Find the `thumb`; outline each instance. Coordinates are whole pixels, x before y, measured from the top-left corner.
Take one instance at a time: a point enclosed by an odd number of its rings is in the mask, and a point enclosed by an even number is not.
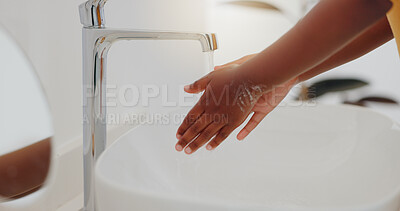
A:
[[[207,75],[198,80],[191,84],[184,87],[184,89],[187,93],[191,93],[194,94],[199,93],[205,90],[207,86],[207,85],[211,80],[211,73]]]

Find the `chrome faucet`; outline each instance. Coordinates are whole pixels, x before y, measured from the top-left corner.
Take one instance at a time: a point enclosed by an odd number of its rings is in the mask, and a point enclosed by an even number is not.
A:
[[[83,151],[84,173],[84,211],[93,211],[96,209],[95,205],[94,166],[97,159],[105,149],[106,145],[106,88],[106,63],[108,51],[114,42],[121,40],[197,40],[200,42],[203,52],[213,51],[217,49],[216,34],[172,32],[143,31],[116,29],[105,28],[104,7],[106,0],[89,0],[79,6],[80,18],[83,25],[83,43],[82,41],[83,49]]]

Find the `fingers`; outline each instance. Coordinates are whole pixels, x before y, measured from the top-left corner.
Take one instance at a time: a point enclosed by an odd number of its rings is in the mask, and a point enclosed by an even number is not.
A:
[[[268,113],[255,112],[249,121],[243,129],[238,133],[237,138],[238,140],[242,140],[250,134],[259,124],[267,115]]]
[[[187,115],[180,126],[177,131],[176,138],[179,139],[182,137],[182,136],[191,125],[203,114],[204,110],[202,106],[201,107],[199,103],[197,103],[191,110]]]
[[[212,119],[208,116],[210,115],[203,115],[199,118],[191,125],[189,127],[180,138],[178,142],[175,147],[177,151],[182,151],[188,144],[212,122]]]
[[[184,88],[184,90],[188,93],[193,93],[193,94],[201,92],[205,90],[207,86],[207,84],[211,81],[211,77],[212,73],[210,73],[200,79],[189,85],[186,85]]]
[[[205,129],[201,132],[199,136],[186,147],[185,152],[187,154],[191,154],[195,152],[201,147],[205,144],[220,130],[223,125],[222,124],[217,122],[213,122]]]
[[[212,140],[207,144],[206,149],[208,150],[212,150],[219,146],[230,134],[235,129],[231,126],[225,125]]]

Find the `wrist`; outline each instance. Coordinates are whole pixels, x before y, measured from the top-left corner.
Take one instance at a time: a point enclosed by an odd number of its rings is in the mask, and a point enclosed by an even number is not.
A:
[[[255,90],[257,94],[262,95],[268,92],[273,89],[275,84],[271,83],[270,81],[265,79],[267,74],[268,74],[266,69],[262,69],[257,67],[257,66],[252,65],[251,62],[244,64],[237,67],[237,74],[239,79],[245,83],[250,87]]]
[[[236,69],[236,77],[240,83],[242,87],[240,88],[256,99],[257,99],[263,95],[264,94],[271,90],[271,87],[268,87],[268,85],[264,83],[260,80],[257,80],[257,77],[253,77],[255,76],[247,69],[243,68],[242,69],[240,65]]]

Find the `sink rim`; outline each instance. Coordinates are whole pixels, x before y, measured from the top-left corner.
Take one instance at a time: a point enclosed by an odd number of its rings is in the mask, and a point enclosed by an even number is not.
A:
[[[173,194],[169,195],[161,192],[153,191],[150,189],[146,190],[140,189],[129,188],[114,181],[103,174],[99,173],[98,169],[109,149],[110,149],[122,139],[142,125],[138,125],[120,136],[117,140],[108,147],[105,152],[101,155],[96,163],[95,170],[95,184],[99,183],[100,181],[107,186],[112,187],[116,190],[125,192],[133,196],[133,195],[148,197],[154,199],[159,199],[171,201],[199,204],[205,204],[213,206],[223,207],[228,208],[227,202],[230,202],[230,205],[236,208],[246,209],[259,207],[262,208],[269,208],[278,209],[272,205],[253,203],[236,202],[229,200],[213,200]],[[294,107],[310,107],[342,109],[350,111],[361,112],[366,112],[380,116],[386,121],[391,123],[391,127],[387,131],[394,131],[400,134],[400,124],[388,116],[371,109],[352,105],[331,105],[319,104],[316,106],[310,106],[306,105],[296,106]],[[354,209],[365,210],[379,205],[383,205],[395,198],[400,196],[400,184],[398,187],[393,189],[393,191],[376,200],[375,201],[361,204],[355,204],[351,206],[346,206],[345,209]],[[318,210],[322,207],[316,206],[305,208],[301,206],[295,206],[296,210],[300,210],[304,209],[309,210]],[[333,207],[327,208],[324,207],[324,210],[329,210],[331,209],[336,210]],[[287,210],[289,207],[283,207],[282,210]],[[293,103],[289,103],[287,107],[291,107]],[[343,209],[340,206],[336,208]],[[290,208],[294,208],[292,204]]]

